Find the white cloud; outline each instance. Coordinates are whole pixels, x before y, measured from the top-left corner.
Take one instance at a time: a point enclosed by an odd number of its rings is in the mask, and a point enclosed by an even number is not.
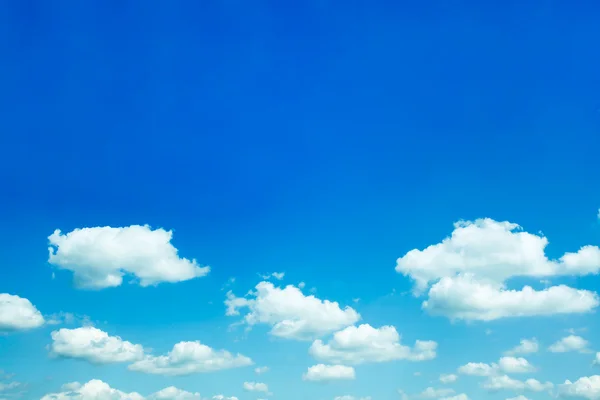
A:
[[[454,320],[474,320],[489,321],[509,317],[539,316],[559,314],[584,313],[590,311],[599,304],[598,294],[590,291],[574,289],[564,285],[555,286],[538,291],[529,286],[525,286],[520,290],[508,290],[501,286],[476,281],[472,275],[462,275],[454,278],[443,278],[430,288],[428,300],[423,302],[423,308],[433,315],[445,316]]]
[[[595,356],[595,360],[593,362],[594,365],[600,365],[600,352],[597,352]]]
[[[481,320],[487,321],[500,318],[588,312],[599,305],[598,295],[593,292],[575,289],[562,285],[539,291],[527,286],[520,290],[508,290],[505,283],[511,277],[532,277],[536,278],[597,273],[600,269],[600,248],[593,246],[585,246],[575,253],[566,253],[556,261],[546,258],[545,251],[548,241],[546,237],[524,232],[517,224],[496,221],[487,218],[474,221],[458,221],[451,236],[423,250],[413,249],[397,260],[396,271],[413,279],[415,283],[415,294],[419,295],[429,288],[428,300],[423,303],[423,308],[433,315],[442,315],[452,319]]]
[[[239,313],[238,309],[247,307],[250,311],[244,316],[244,321],[249,327],[258,324],[266,324],[272,327],[270,333],[275,336],[291,339],[302,340],[309,340],[340,329],[353,324],[359,320],[360,316],[355,310],[348,306],[342,309],[337,302],[332,302],[328,300],[320,300],[313,295],[305,296],[300,289],[290,284],[284,288],[275,287],[272,283],[264,281],[256,285],[255,292],[250,293],[251,299],[239,298],[228,291],[225,302],[227,309],[226,315],[235,315]]]
[[[432,387],[428,387],[421,393],[420,393],[418,397],[422,398],[431,399],[436,399],[454,394],[454,390],[449,388],[442,388],[436,389]]]
[[[440,398],[440,400],[469,400],[469,398],[466,394],[462,393],[454,396]]]
[[[498,375],[496,376],[490,376],[486,382],[484,382],[482,386],[486,389],[490,391],[508,390],[519,391],[526,390],[535,392],[539,392],[552,389],[554,385],[550,382],[543,383],[535,379],[528,379],[524,381],[520,381],[512,378],[506,375]]]
[[[414,361],[430,360],[436,357],[437,343],[432,341],[421,341],[417,340],[413,348],[401,344],[399,334],[393,326],[384,326],[380,328],[374,328],[368,324],[357,326],[350,326],[334,334],[332,339],[326,344],[320,340],[314,341],[310,348],[309,353],[314,357],[331,363],[350,364],[357,364],[373,362],[384,362],[403,359]]]
[[[261,374],[265,373],[269,371],[269,367],[265,366],[261,367],[258,367],[254,370],[256,374]]]
[[[153,394],[148,397],[149,400],[200,400],[201,398],[200,393],[196,392],[193,393],[171,386],[157,392]]]
[[[488,377],[497,375],[501,373],[508,373],[513,374],[534,372],[537,369],[524,358],[520,357],[504,356],[506,357],[501,357],[498,363],[493,363],[489,364],[483,363],[475,363],[471,362],[458,368],[458,372],[465,375],[478,376],[486,376]]]
[[[64,328],[57,331],[52,332],[51,335],[53,341],[50,347],[52,353],[61,357],[78,358],[84,359],[93,363],[105,363],[130,362],[142,359],[144,355],[144,350],[141,345],[122,340],[119,336],[110,336],[105,332],[94,327],[89,326],[73,329],[68,329]]]
[[[548,349],[551,352],[557,353],[570,352],[580,352],[585,353],[590,352],[588,345],[588,341],[583,338],[579,336],[573,335],[568,336],[563,338],[551,345]]]
[[[538,352],[539,348],[538,342],[536,338],[530,339],[522,339],[519,345],[505,352],[506,355],[512,355],[525,354],[534,353]]]
[[[75,391],[79,390],[82,386],[81,383],[77,382],[71,382],[69,383],[63,384],[61,387],[61,391]]]
[[[522,395],[518,395],[518,396],[510,398],[505,399],[507,400],[531,400],[526,397],[527,396]]]
[[[35,328],[42,326],[45,321],[42,315],[38,310],[28,299],[6,293],[0,293],[0,331],[10,331],[23,330]]]
[[[112,388],[106,383],[100,380],[94,379],[82,385],[77,382],[68,383],[62,386],[62,392],[47,394],[41,400],[145,400],[144,396],[136,392],[128,393]],[[173,386],[171,386],[150,395],[145,399],[152,400],[201,400],[200,393],[194,393],[179,389]],[[238,400],[234,398],[222,398],[226,399]],[[217,399],[216,395],[213,399]]]
[[[220,394],[212,397],[213,400],[237,400],[239,399],[235,396],[228,397],[221,394]]]
[[[474,376],[491,376],[497,374],[498,369],[498,365],[493,363],[491,364],[470,362],[458,368],[458,371],[460,374]]]
[[[329,365],[319,364],[308,368],[307,372],[303,376],[303,380],[312,381],[323,381],[346,380],[351,380],[355,379],[355,371],[353,367],[346,366],[342,365]]]
[[[10,382],[6,383],[0,382],[0,392],[8,391],[14,389],[15,389],[21,386],[21,383],[19,382]]]
[[[129,370],[142,372],[150,374],[157,374],[173,376],[209,372],[252,365],[252,360],[249,358],[240,354],[234,355],[226,350],[215,350],[210,347],[200,343],[199,341],[192,342],[180,342],[174,345],[173,349],[165,355],[159,356],[148,355],[144,358],[128,366]]]
[[[285,274],[284,272],[275,272],[271,274],[274,278],[278,280],[282,280],[284,278]]]
[[[269,392],[268,385],[264,383],[256,382],[244,382],[243,385],[244,390],[252,392],[262,392],[267,393]]]
[[[525,358],[519,357],[506,356],[499,359],[498,363],[499,367],[503,372],[511,374],[526,373],[535,372],[536,368],[529,363]]]
[[[76,389],[57,393],[53,393],[43,396],[41,400],[144,400],[143,396],[136,392],[126,393],[116,389],[111,388],[108,384],[100,380],[93,379]]]
[[[600,399],[600,374],[588,377],[580,377],[577,381],[573,382],[566,380],[564,384],[558,385],[558,392],[561,397],[573,397],[584,398],[590,400],[595,400]]]
[[[440,374],[439,380],[441,383],[446,384],[456,382],[458,378],[458,376],[454,374],[442,374],[441,376]]]
[[[49,262],[57,267],[74,272],[74,283],[78,288],[97,289],[120,286],[126,273],[138,279],[141,286],[154,285],[163,282],[180,282],[207,275],[210,267],[200,267],[196,261],[178,257],[178,250],[171,244],[172,232],[161,228],[153,230],[148,226],[133,225],[128,227],[99,227],[76,229],[64,235],[57,229],[49,238]]]

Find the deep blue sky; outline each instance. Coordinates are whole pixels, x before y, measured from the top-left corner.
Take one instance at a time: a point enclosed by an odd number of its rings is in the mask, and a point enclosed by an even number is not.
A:
[[[295,369],[289,377],[282,372],[293,363],[278,354],[291,349],[301,371],[311,365],[304,344],[275,342],[269,361],[274,374],[269,385],[278,397],[294,386],[287,399],[328,398],[351,391],[381,400],[396,398],[395,389],[421,390],[411,379],[414,368],[430,368],[432,376],[475,358],[476,352],[455,361],[456,346],[487,338],[484,325],[457,324],[446,339],[422,333],[452,326],[446,320],[423,315],[419,300],[406,296],[394,302],[384,297],[394,289],[401,293],[411,287],[410,281],[394,272],[395,260],[410,250],[436,243],[451,233],[454,221],[484,217],[515,222],[531,233],[543,232],[549,239],[548,256],[555,257],[586,244],[599,244],[600,233],[596,218],[600,201],[600,7],[592,2],[538,1],[468,2],[245,1],[224,0],[191,2],[113,1],[6,1],[0,7],[0,291],[26,297],[44,313],[64,311],[88,315],[113,327],[125,339],[167,351],[176,341],[201,339],[237,351],[273,344],[260,332],[237,344],[226,336],[222,284],[236,276],[239,296],[259,282],[256,274],[284,270],[291,283],[304,281],[322,297],[352,305],[352,298],[363,298],[361,314],[373,325],[393,324],[407,339],[430,338],[440,342],[440,361],[434,368],[401,364],[371,375],[390,380],[373,385],[358,378],[353,388],[316,388],[301,381]],[[68,233],[75,228],[143,224],[174,230],[173,242],[182,255],[214,267],[208,278],[153,288],[123,287],[96,292],[74,290],[68,273],[61,272],[53,281],[47,259],[47,238],[56,228]],[[0,369],[18,371],[21,381],[30,381],[34,396],[57,390],[63,382],[100,378],[121,389],[147,394],[164,386],[132,373],[56,364],[45,355],[50,328],[0,339]],[[204,376],[174,384],[208,394],[227,391],[233,372],[227,370],[227,379]],[[524,331],[530,322],[505,322],[509,336],[485,361],[524,337],[543,334]],[[582,321],[545,322],[557,333]],[[164,341],[146,336],[153,327],[159,332],[170,331]],[[195,337],[198,326],[221,330]],[[238,393],[243,378],[236,379],[230,394]],[[599,284],[596,279],[580,283],[588,289]],[[578,379],[557,374],[543,379]]]

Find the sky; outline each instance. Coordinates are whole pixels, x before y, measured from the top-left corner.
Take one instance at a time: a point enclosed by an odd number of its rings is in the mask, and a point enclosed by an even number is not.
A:
[[[541,1],[444,2],[338,1],[76,1],[48,2],[32,0],[0,2],[0,399],[87,400],[291,400],[546,399],[551,398],[600,399],[600,277],[600,51],[600,7],[593,2]]]

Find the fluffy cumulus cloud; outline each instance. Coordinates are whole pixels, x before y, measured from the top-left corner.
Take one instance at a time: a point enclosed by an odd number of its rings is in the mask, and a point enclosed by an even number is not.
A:
[[[72,390],[57,393],[53,393],[43,396],[41,400],[144,400],[143,396],[136,392],[127,393],[110,387],[108,384],[100,380],[94,379]]]
[[[400,336],[393,326],[384,326],[380,328],[375,328],[366,323],[359,326],[350,326],[334,334],[332,338],[327,344],[320,340],[314,341],[309,350],[310,354],[317,359],[332,363],[349,364],[358,364],[372,362],[383,362],[404,359],[412,361],[419,361],[430,360],[436,357],[437,343],[432,341],[416,341],[414,348],[400,344]]]
[[[505,352],[506,355],[511,355],[526,354],[535,353],[539,351],[539,344],[536,338],[530,339],[522,339],[518,345],[511,349]]]
[[[205,276],[211,268],[198,266],[197,261],[179,257],[177,249],[171,244],[172,232],[161,229],[152,229],[148,226],[133,225],[128,227],[99,227],[76,229],[64,235],[59,229],[49,236],[49,262],[59,268],[73,272],[75,285],[80,288],[97,289],[120,286],[126,273],[133,276],[141,286],[154,285],[163,282],[179,282]]]
[[[581,337],[576,335],[569,335],[569,336],[562,338],[556,342],[551,345],[548,349],[551,352],[557,353],[572,352],[580,352],[585,353],[590,352],[588,345],[588,341]]]
[[[600,399],[600,375],[594,375],[589,377],[580,377],[577,381],[573,382],[566,380],[564,384],[559,385],[558,392],[562,397],[573,397],[594,400]]]
[[[521,391],[525,390],[535,392],[550,391],[554,385],[550,382],[546,382],[544,383],[532,378],[522,381],[511,378],[506,375],[497,375],[495,376],[491,376],[483,383],[482,387],[493,392],[503,390]]]
[[[265,366],[261,367],[256,367],[254,370],[256,374],[261,374],[265,373],[269,371],[269,367]]]
[[[505,399],[507,400],[530,400],[530,399],[523,395],[518,395],[518,396],[510,398]]]
[[[439,380],[441,383],[446,384],[452,383],[457,381],[458,377],[457,375],[453,374],[442,374],[441,376],[440,374]]]
[[[508,317],[578,313],[589,312],[600,304],[597,294],[590,291],[578,290],[562,285],[538,291],[529,286],[516,290],[509,290],[506,285],[507,280],[513,277],[545,278],[569,275],[586,275],[600,271],[600,249],[596,246],[584,246],[574,253],[567,253],[556,260],[549,259],[544,252],[549,240],[543,236],[524,232],[519,225],[509,222],[500,222],[487,218],[474,221],[460,221],[455,224],[451,236],[422,250],[413,249],[397,260],[396,271],[410,277],[415,283],[414,291],[417,296],[427,291],[429,297],[423,304],[423,308],[433,315],[441,315],[452,319],[479,320],[487,321]]]
[[[147,397],[150,400],[200,400],[201,398],[200,393],[196,392],[190,392],[177,388],[173,386],[170,386],[155,393]]]
[[[255,290],[249,294],[249,298],[240,298],[228,291],[225,303],[227,307],[226,315],[239,315],[239,308],[247,308],[248,312],[244,317],[243,322],[250,326],[258,324],[266,324],[272,327],[270,333],[275,336],[291,339],[302,340],[310,340],[353,324],[360,320],[360,315],[352,308],[348,306],[342,309],[337,302],[318,299],[313,295],[305,296],[299,288],[289,285],[283,288],[275,287],[271,282],[263,281],[256,285]]]
[[[493,363],[489,364],[485,363],[478,363],[470,362],[458,368],[458,372],[464,375],[479,376],[489,377],[498,375],[502,373],[514,374],[525,373],[530,373],[536,371],[536,368],[532,365],[524,358],[520,357],[504,356],[506,357],[501,357],[498,363]]]
[[[336,400],[369,400],[373,399],[369,396],[365,397],[357,397],[349,395],[345,395],[341,396],[337,396],[333,399]]]
[[[310,381],[324,381],[347,380],[351,380],[355,379],[355,371],[353,367],[341,365],[329,365],[319,364],[308,368],[307,372],[303,376],[303,380]]]
[[[145,397],[136,392],[127,393],[110,387],[108,384],[100,380],[94,379],[82,385],[77,382],[68,383],[62,386],[61,392],[48,394],[42,397],[42,400],[146,400],[201,400],[200,394],[196,392],[190,392],[171,386],[149,395]],[[218,400],[224,400],[226,399],[237,400],[237,398],[230,398],[214,396],[213,399]]]
[[[45,321],[43,316],[38,310],[28,299],[6,293],[0,293],[0,331],[10,331],[25,330],[39,327],[43,325]]]
[[[600,352],[597,352],[595,356],[595,358],[593,362],[594,365],[600,365]]]
[[[135,362],[127,367],[131,370],[151,374],[157,374],[171,376],[210,372],[252,365],[252,360],[249,358],[240,354],[233,354],[224,350],[216,350],[195,340],[194,342],[178,342],[168,354],[159,356],[147,355],[142,359]]]
[[[109,336],[108,333],[94,327],[89,326],[75,329],[68,329],[64,328],[51,333],[52,342],[50,348],[51,352],[58,356],[72,358],[80,358],[95,363],[131,362],[142,359],[144,355],[144,350],[141,345],[122,340],[119,336]]]
[[[267,393],[269,392],[268,385],[264,383],[258,382],[244,382],[243,385],[243,389],[250,392],[260,392]]]

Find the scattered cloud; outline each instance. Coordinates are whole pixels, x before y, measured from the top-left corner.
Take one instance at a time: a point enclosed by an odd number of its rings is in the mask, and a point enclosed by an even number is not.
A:
[[[536,338],[530,339],[522,339],[519,345],[505,352],[506,355],[511,355],[526,354],[535,353],[539,351],[539,344]]]
[[[179,257],[177,249],[171,244],[173,233],[160,228],[154,230],[147,226],[132,225],[128,227],[97,227],[77,229],[63,235],[59,229],[49,236],[49,263],[59,268],[73,272],[75,286],[84,289],[102,289],[121,285],[125,274],[133,275],[142,287],[154,285],[164,282],[180,282],[207,275],[211,268],[198,266],[197,261]]]
[[[550,382],[543,383],[535,379],[528,379],[524,381],[517,380],[505,375],[498,375],[496,376],[491,376],[483,383],[482,387],[490,391],[510,390],[517,391],[525,390],[535,392],[540,392],[552,389],[554,385]]]
[[[89,326],[73,329],[69,329],[63,328],[57,331],[51,333],[52,342],[50,346],[50,351],[55,355],[67,358],[77,358],[84,359],[90,362],[99,364],[137,361],[144,357],[144,350],[141,345],[122,340],[119,336],[109,336],[108,333],[94,327]]]
[[[155,393],[147,397],[150,400],[200,400],[201,398],[200,393],[196,392],[190,392],[177,388],[173,386],[170,386]]]
[[[523,395],[518,395],[518,396],[510,398],[505,399],[507,400],[530,400],[530,399]]]
[[[600,304],[597,294],[591,291],[579,290],[563,285],[555,286],[538,291],[527,285],[519,290],[511,290],[506,287],[506,280],[515,277],[547,278],[557,276],[593,274],[600,270],[600,249],[596,246],[583,246],[575,253],[566,253],[557,260],[548,259],[544,251],[549,241],[546,237],[525,232],[519,225],[509,222],[500,222],[487,218],[473,221],[460,221],[455,224],[451,236],[422,250],[413,249],[397,260],[396,271],[411,278],[415,282],[414,290],[415,296],[427,292],[428,298],[423,304],[423,308],[431,314],[455,319],[488,321],[501,318],[590,312]]]
[[[265,373],[269,371],[269,367],[265,366],[261,367],[258,367],[254,369],[255,373],[257,374],[261,374]]]
[[[318,381],[322,382],[324,381],[347,380],[355,380],[355,371],[353,367],[341,365],[329,365],[319,364],[308,368],[307,372],[303,376],[303,380],[310,381]]]
[[[240,354],[235,355],[225,350],[215,350],[197,341],[191,342],[180,342],[174,345],[173,349],[165,355],[157,356],[147,355],[142,359],[133,363],[128,366],[129,370],[153,374],[157,374],[170,376],[185,375],[196,373],[202,373],[247,366],[254,364],[251,359]]]
[[[600,399],[600,375],[595,375],[588,377],[582,377],[574,382],[567,380],[562,384],[558,385],[558,392],[561,397],[573,397],[582,398],[590,400],[595,400]]]
[[[436,389],[432,387],[427,387],[424,391],[419,394],[418,397],[426,399],[436,399],[454,394],[455,390],[448,388],[442,388]]]
[[[290,284],[283,288],[275,287],[271,282],[263,281],[256,285],[255,290],[249,294],[250,298],[238,298],[232,292],[228,292],[225,302],[227,315],[239,315],[239,308],[248,308],[248,312],[242,321],[250,327],[257,324],[266,324],[271,326],[270,334],[283,338],[299,340],[310,340],[353,324],[359,320],[360,316],[355,310],[348,306],[342,309],[338,303],[327,300],[320,300],[313,295],[305,296],[300,289]]]
[[[591,351],[588,347],[588,341],[583,338],[579,336],[574,335],[570,335],[559,340],[553,344],[548,348],[549,351],[554,353],[573,352],[588,353]]]
[[[244,382],[243,385],[243,389],[250,392],[258,392],[269,393],[268,385],[264,383],[256,382]]]
[[[41,326],[45,323],[45,319],[40,312],[28,299],[6,293],[0,293],[0,331],[9,331],[9,332],[36,328]]]
[[[457,375],[453,374],[442,374],[441,376],[440,374],[439,380],[441,383],[446,384],[452,383],[457,381],[458,377]]]
[[[196,392],[189,392],[172,386],[165,388],[146,397],[136,392],[127,393],[113,388],[106,383],[98,379],[94,379],[82,385],[78,382],[74,382],[66,384],[61,387],[61,392],[44,395],[41,400],[146,400],[201,400],[200,394]],[[221,395],[213,396],[213,400],[238,400],[234,397],[225,397]]]
[[[466,394],[462,393],[454,396],[440,398],[439,400],[469,400],[469,398]]]
[[[112,388],[106,383],[100,380],[93,379],[76,389],[58,393],[53,393],[43,396],[41,400],[144,400],[143,396],[136,392],[128,393]]]
[[[0,392],[3,392],[15,389],[20,387],[22,383],[18,382],[8,382],[6,383],[0,382]]]
[[[487,377],[494,376],[504,373],[512,374],[529,373],[536,371],[536,368],[532,365],[524,358],[520,357],[504,356],[496,363],[487,364],[485,363],[475,363],[471,362],[458,368],[458,372],[464,375],[479,376],[483,376]]]
[[[600,352],[597,352],[595,356],[595,360],[593,362],[594,365],[600,365]]]
[[[334,334],[332,339],[326,344],[320,340],[314,341],[309,350],[310,354],[317,359],[333,363],[348,364],[356,364],[391,361],[405,359],[411,361],[421,361],[430,360],[436,357],[437,343],[432,341],[423,341],[417,340],[413,348],[401,344],[399,334],[393,326],[384,326],[380,328],[375,328],[366,323],[359,326],[350,326]]]

